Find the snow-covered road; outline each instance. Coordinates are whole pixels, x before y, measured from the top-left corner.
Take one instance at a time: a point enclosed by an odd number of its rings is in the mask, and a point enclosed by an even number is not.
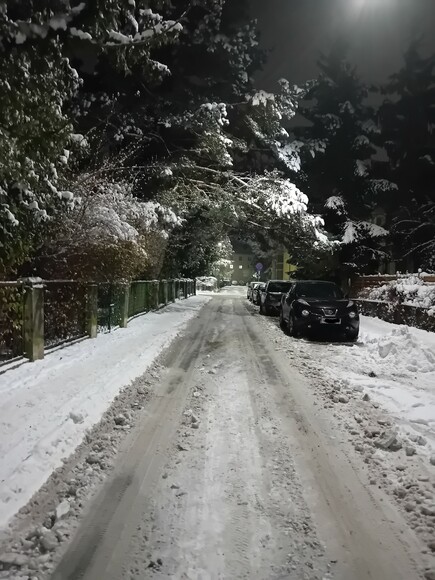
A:
[[[403,444],[394,451],[377,447],[383,432],[394,429],[396,418],[380,405],[389,372],[399,372],[390,380],[397,385],[404,372],[417,373],[406,366],[413,355],[408,338],[406,355],[392,363],[387,359],[403,342],[404,331],[364,318],[361,342],[353,346],[295,340],[280,332],[276,319],[262,317],[245,299],[245,288],[230,288],[211,299],[174,342],[158,364],[122,392],[101,423],[89,433],[77,451],[49,481],[13,525],[2,579],[75,580],[219,579],[288,580],[431,580],[435,574],[434,494],[435,474],[423,446],[408,457]],[[430,391],[429,384],[409,387],[422,395]],[[430,429],[431,419],[416,426]]]
[[[0,526],[4,525],[11,516],[30,499],[52,473],[77,447],[88,429],[98,422],[119,391],[137,377],[143,374],[156,357],[198,312],[201,307],[211,297],[199,296],[172,304],[164,309],[132,320],[127,328],[98,336],[96,340],[86,340],[48,354],[45,359],[34,363],[25,363],[17,368],[0,375],[0,455],[1,459],[0,492]]]
[[[232,296],[231,291],[214,298],[188,330],[189,347],[175,343],[158,386],[156,402],[130,442],[128,455],[120,456],[114,474],[81,526],[71,546],[53,576],[53,580],[80,578],[113,580],[148,578],[225,579],[250,578],[267,580],[276,578],[305,579],[417,579],[412,557],[417,543],[399,514],[369,484],[362,462],[350,462],[344,443],[336,441],[336,431],[327,411],[321,414],[309,384],[275,346],[261,326],[274,324],[251,313],[240,296]],[[121,494],[116,481],[123,483],[127,477],[131,482]],[[179,412],[182,423],[173,420]]]

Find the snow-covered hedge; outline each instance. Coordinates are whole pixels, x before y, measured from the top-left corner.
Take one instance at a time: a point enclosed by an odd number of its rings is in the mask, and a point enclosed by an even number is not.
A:
[[[367,289],[361,293],[361,297],[369,300],[380,301],[415,306],[428,309],[430,315],[435,315],[435,284],[426,282],[419,274],[410,274],[409,276],[401,277],[376,287]]]

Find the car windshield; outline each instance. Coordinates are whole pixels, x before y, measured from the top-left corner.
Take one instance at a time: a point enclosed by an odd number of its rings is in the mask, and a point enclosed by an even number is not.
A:
[[[269,283],[268,290],[270,292],[276,292],[287,293],[290,288],[292,284],[292,282],[287,282],[283,281],[285,282],[275,282]]]
[[[324,299],[341,299],[344,297],[343,293],[339,287],[334,284],[311,284],[298,284],[296,288],[296,294],[298,297],[302,297]]]

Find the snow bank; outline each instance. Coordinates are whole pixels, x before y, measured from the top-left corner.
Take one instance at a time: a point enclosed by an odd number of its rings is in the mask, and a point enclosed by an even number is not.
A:
[[[0,525],[4,526],[11,517],[23,506],[48,478],[52,471],[61,465],[63,458],[68,457],[81,442],[87,429],[95,424],[122,388],[146,371],[152,362],[194,316],[209,297],[196,296],[169,306],[159,312],[149,313],[130,322],[128,328],[99,336],[94,340],[86,340],[49,354],[44,360],[26,364],[0,375],[0,454],[2,458],[0,484]]]
[[[428,443],[421,447],[421,452],[428,455],[435,453],[435,334],[406,326],[398,326],[377,319],[361,316],[361,339],[355,347],[333,344],[328,350],[328,370],[336,377],[345,379],[350,385],[359,390],[369,390],[372,398],[393,415],[401,430],[409,436],[422,436]]]

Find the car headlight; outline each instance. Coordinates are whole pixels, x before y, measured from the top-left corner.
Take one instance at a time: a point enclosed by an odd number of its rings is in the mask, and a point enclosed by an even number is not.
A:
[[[308,317],[310,313],[308,310],[304,309],[303,311],[302,309],[301,315],[304,317]]]
[[[358,313],[355,311],[350,311],[348,314],[349,318],[354,319],[358,316]]]

